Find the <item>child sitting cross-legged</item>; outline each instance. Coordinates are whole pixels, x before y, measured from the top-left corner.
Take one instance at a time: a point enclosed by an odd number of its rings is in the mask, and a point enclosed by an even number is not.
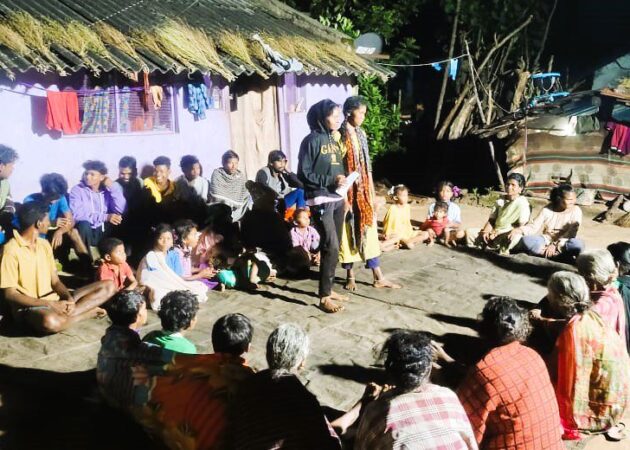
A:
[[[169,350],[181,353],[197,354],[196,346],[182,335],[187,331],[193,329],[196,323],[199,306],[197,299],[190,291],[180,290],[170,292],[163,297],[158,315],[161,321],[162,329],[151,332],[144,337],[143,341],[152,344],[162,347]]]
[[[417,244],[427,240],[411,222],[411,211],[409,203],[409,193],[408,189],[405,185],[401,184],[395,186],[390,189],[389,194],[394,202],[389,208],[383,222],[383,239],[381,243],[381,251],[388,251],[400,247],[411,249]]]
[[[294,218],[294,226],[290,231],[293,247],[300,247],[304,249],[309,256],[312,265],[319,265],[320,257],[319,249],[320,243],[320,236],[316,229],[310,225],[310,219],[308,210],[301,208],[295,209]]]
[[[100,241],[98,247],[101,257],[100,265],[97,270],[97,281],[102,281],[109,280],[113,281],[117,291],[124,290],[135,290],[138,286],[138,282],[135,277],[131,268],[126,261],[126,255],[124,243],[120,240],[116,238],[107,238]]]
[[[177,255],[180,263],[181,271],[180,276],[188,281],[198,280],[205,284],[210,289],[216,288],[217,283],[209,280],[216,275],[216,270],[209,267],[206,263],[202,263],[198,266],[193,266],[192,253],[199,243],[200,234],[196,224],[191,220],[185,218],[174,223],[174,246],[172,251]]]

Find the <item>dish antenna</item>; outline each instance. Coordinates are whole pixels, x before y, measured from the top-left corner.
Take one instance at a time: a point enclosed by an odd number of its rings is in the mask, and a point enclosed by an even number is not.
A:
[[[381,53],[383,45],[382,39],[379,35],[375,33],[370,32],[361,35],[354,40],[354,46],[356,54],[367,55],[377,55]]]

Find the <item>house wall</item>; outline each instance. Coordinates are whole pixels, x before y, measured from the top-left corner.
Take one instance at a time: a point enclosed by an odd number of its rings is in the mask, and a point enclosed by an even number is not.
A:
[[[20,155],[11,180],[13,195],[16,201],[39,189],[38,179],[43,173],[58,172],[67,178],[70,187],[79,181],[83,170],[80,164],[89,159],[102,160],[108,166],[110,175],[116,178],[118,160],[125,155],[132,155],[137,159],[139,171],[157,156],[162,155],[168,156],[173,162],[172,172],[174,178],[181,174],[177,163],[181,156],[188,153],[197,155],[204,168],[204,174],[209,175],[213,169],[220,165],[220,158],[224,151],[231,148],[229,102],[224,100],[221,110],[208,110],[206,120],[195,121],[193,117],[185,108],[183,84],[175,84],[174,108],[178,131],[159,133],[149,132],[124,134],[63,136],[58,132],[47,130],[45,125],[46,107],[46,93],[44,89],[57,90],[69,84],[71,80],[52,75],[28,74],[19,75],[15,83],[5,79],[0,80],[0,106],[4,120],[0,121],[0,143],[13,147]],[[290,76],[289,82],[283,79],[279,80],[279,111],[281,134],[281,148],[288,155],[292,169],[297,169],[297,157],[301,141],[309,131],[306,121],[306,109],[323,98],[330,98],[340,104],[353,93],[352,80],[348,77],[337,78],[330,76]],[[223,89],[223,98],[228,99],[229,89],[226,85]],[[25,82],[38,88],[26,87]],[[299,108],[296,112],[296,102],[300,102]]]

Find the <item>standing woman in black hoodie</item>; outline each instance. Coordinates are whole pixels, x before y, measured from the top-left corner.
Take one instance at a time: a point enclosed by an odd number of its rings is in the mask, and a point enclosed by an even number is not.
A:
[[[307,113],[307,121],[311,131],[302,141],[299,153],[298,176],[304,185],[305,195],[313,217],[321,235],[321,255],[319,288],[320,308],[327,313],[334,313],[344,309],[335,301],[345,301],[347,297],[333,292],[332,287],[339,256],[339,245],[345,212],[344,199],[334,191],[345,183],[345,175],[343,161],[343,151],[341,146],[339,129],[342,121],[341,107],[331,100],[325,99],[312,106]]]

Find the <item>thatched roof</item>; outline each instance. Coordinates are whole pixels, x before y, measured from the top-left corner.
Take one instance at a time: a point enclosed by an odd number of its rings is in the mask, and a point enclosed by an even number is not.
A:
[[[343,35],[275,0],[0,0],[0,69],[12,78],[16,71],[24,72],[31,69],[62,74],[88,69],[96,73],[115,70],[125,73],[144,71],[213,73],[232,80],[241,75],[257,73],[265,78],[274,73],[260,43],[251,38],[257,33],[266,44],[286,58],[294,58],[303,64],[303,72],[309,74],[353,75],[372,74],[385,79],[393,73],[356,55]]]

